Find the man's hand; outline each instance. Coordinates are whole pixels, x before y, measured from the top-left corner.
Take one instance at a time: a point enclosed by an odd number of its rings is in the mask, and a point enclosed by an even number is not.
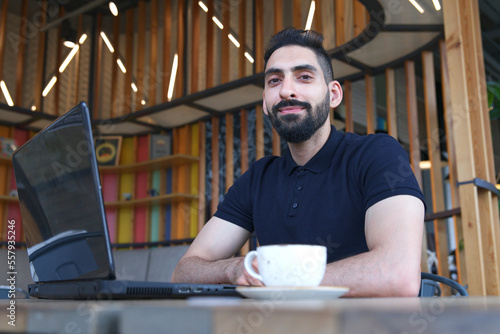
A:
[[[228,275],[232,284],[241,285],[264,286],[264,284],[259,280],[253,277],[248,273],[244,267],[244,257],[239,257],[234,259],[235,260],[229,270]],[[252,265],[258,273],[257,263],[256,259],[253,260]]]
[[[233,257],[241,248],[249,238],[250,232],[234,224],[216,217],[212,217],[198,235],[187,251],[178,263],[172,277],[172,281],[183,282],[206,283],[225,283],[243,285],[252,285],[263,286],[262,282],[250,276],[244,267],[244,257]],[[254,268],[257,266],[255,261]]]

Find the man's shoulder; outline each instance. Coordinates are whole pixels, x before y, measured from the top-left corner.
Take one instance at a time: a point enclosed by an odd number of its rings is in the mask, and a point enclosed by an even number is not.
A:
[[[400,143],[393,137],[387,134],[383,133],[372,134],[366,135],[360,135],[353,133],[345,133],[344,139],[346,146],[347,150],[356,152],[378,150],[382,149],[387,150],[400,149],[401,147]]]
[[[250,168],[256,170],[263,170],[271,167],[278,166],[282,163],[284,163],[284,157],[276,156],[265,156],[251,163]]]

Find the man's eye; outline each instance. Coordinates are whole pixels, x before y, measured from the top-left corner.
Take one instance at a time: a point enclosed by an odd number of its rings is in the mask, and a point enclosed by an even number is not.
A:
[[[272,78],[268,80],[268,84],[271,85],[276,84],[280,81],[279,80],[278,78]]]
[[[304,74],[299,77],[299,78],[303,80],[308,80],[312,79],[312,76],[311,76],[307,74]]]

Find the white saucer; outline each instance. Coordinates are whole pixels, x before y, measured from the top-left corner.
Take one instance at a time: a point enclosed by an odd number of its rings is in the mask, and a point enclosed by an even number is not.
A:
[[[339,298],[350,290],[346,287],[324,286],[318,287],[236,287],[237,292],[246,297],[261,300],[325,300]]]

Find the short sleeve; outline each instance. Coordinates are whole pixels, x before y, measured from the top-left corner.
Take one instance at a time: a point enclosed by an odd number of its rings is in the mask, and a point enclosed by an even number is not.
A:
[[[364,200],[365,210],[379,201],[392,196],[401,195],[411,195],[421,199],[425,206],[424,197],[416,179],[410,164],[407,153],[398,141],[392,137],[384,134],[380,134],[372,136],[358,152],[359,162],[358,166],[360,185]]]
[[[226,220],[243,228],[251,232],[254,231],[253,217],[252,184],[252,177],[254,169],[254,164],[252,164],[248,170],[236,180],[234,184],[229,189],[225,196],[223,201],[218,205],[217,210],[214,216]]]

